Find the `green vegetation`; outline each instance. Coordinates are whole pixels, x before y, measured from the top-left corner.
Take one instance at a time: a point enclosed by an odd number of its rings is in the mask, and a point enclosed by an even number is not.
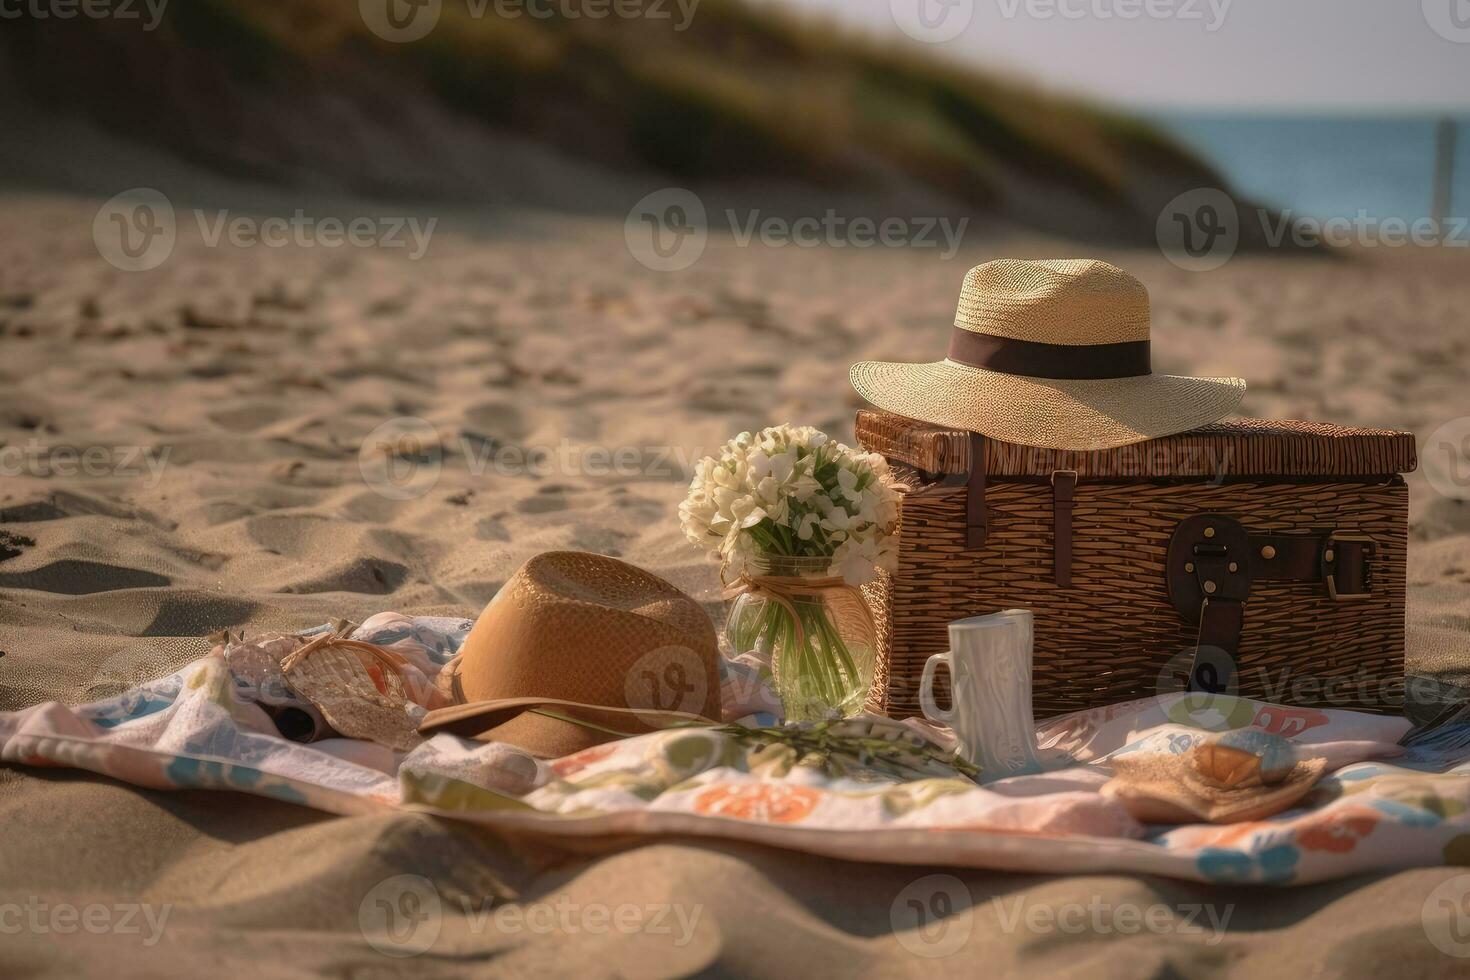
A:
[[[803,19],[741,0],[702,0],[683,32],[678,5],[659,0],[665,18],[499,17],[493,0],[474,17],[466,0],[445,0],[437,27],[421,41],[396,45],[371,34],[351,1],[311,0],[272,5],[253,0],[173,0],[168,24],[182,41],[249,65],[253,73],[370,71],[416,85],[459,111],[611,166],[649,168],[689,178],[753,175],[799,178],[828,186],[878,182],[900,173],[977,204],[995,200],[1002,169],[1056,182],[1106,205],[1120,200],[1126,176],[1141,165],[1208,174],[1208,168],[1144,123],[984,72],[939,61],[917,45],[882,45],[821,21]]]

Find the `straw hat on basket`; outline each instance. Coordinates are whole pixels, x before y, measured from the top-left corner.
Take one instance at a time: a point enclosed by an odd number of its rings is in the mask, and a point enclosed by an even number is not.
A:
[[[698,604],[666,581],[624,562],[593,554],[551,551],[537,556],[521,567],[486,607],[455,659],[445,666],[441,679],[455,705],[429,712],[418,729],[422,735],[448,731],[465,737],[512,744],[544,758],[558,758],[618,737],[645,733],[681,723],[715,723],[720,717],[720,675],[716,635],[710,619]]]
[[[1153,374],[1150,359],[1150,313],[1148,292],[1138,280],[1107,262],[1085,259],[1031,261],[1001,259],[971,268],[964,281],[947,358],[926,364],[861,362],[851,368],[851,381],[858,392],[877,407],[906,417],[976,432],[1002,441],[1059,450],[1103,450],[1185,431],[1225,418],[1236,408],[1247,386],[1239,378],[1198,378]]]

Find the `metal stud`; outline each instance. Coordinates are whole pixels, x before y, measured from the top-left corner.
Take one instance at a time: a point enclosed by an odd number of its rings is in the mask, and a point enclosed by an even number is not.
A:
[[[1329,563],[1333,562],[1335,559],[1335,554],[1333,549],[1328,548],[1324,554],[1324,560]]]
[[[1191,573],[1195,571],[1195,565],[1191,562],[1187,562],[1184,567],[1186,572]]]
[[[1230,562],[1228,565],[1228,571],[1233,573],[1238,571],[1238,564],[1235,562]]]
[[[1273,546],[1267,545],[1262,548],[1260,553],[1262,557],[1267,560],[1273,559],[1276,555],[1276,550]]]
[[[1215,582],[1207,580],[1203,585],[1204,591],[1208,594],[1212,594],[1216,591],[1217,587]]]
[[[1211,538],[1215,536],[1215,529],[1212,527],[1206,527],[1203,533],[1205,538]]]

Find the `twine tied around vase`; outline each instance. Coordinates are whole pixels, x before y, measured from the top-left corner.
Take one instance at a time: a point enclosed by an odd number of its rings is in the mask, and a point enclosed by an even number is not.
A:
[[[805,643],[805,635],[796,603],[798,599],[821,599],[825,593],[839,592],[850,597],[860,611],[872,636],[877,636],[877,627],[870,608],[860,589],[839,576],[816,578],[793,576],[741,574],[734,583],[726,582],[723,567],[720,579],[725,588],[722,598],[732,600],[747,594],[777,602],[790,616],[795,635],[795,642],[799,645]]]

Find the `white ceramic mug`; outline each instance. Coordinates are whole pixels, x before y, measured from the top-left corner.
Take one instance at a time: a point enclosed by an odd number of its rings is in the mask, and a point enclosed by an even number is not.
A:
[[[981,767],[980,780],[986,782],[1015,775],[1042,772],[1038,758],[1032,707],[1032,661],[1033,621],[1030,611],[1015,609],[949,623],[950,650],[930,657],[925,664],[919,690],[920,705],[926,718],[952,728],[958,740],[960,755]],[[939,665],[947,665],[951,678],[951,709],[941,711],[934,699],[933,684]]]

